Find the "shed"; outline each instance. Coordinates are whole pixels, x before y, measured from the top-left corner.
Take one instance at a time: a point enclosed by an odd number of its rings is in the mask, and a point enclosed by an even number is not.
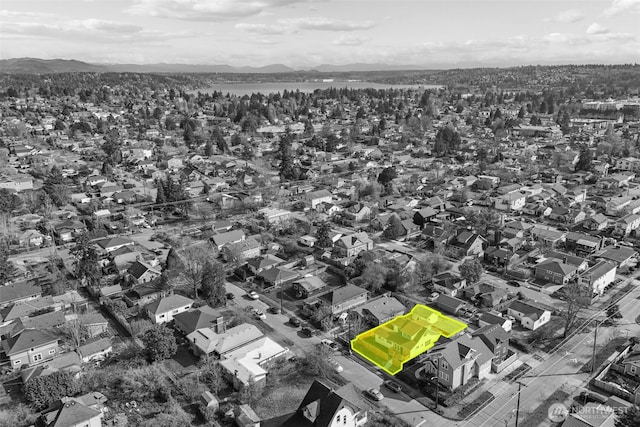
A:
[[[206,407],[216,411],[219,409],[219,402],[216,396],[214,395],[209,391],[204,391],[200,396],[200,403],[201,403]]]

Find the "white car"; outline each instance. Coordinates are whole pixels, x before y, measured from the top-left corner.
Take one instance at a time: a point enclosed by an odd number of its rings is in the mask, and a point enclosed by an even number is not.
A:
[[[266,320],[266,315],[261,311],[256,309],[255,311],[254,309],[254,314],[256,317],[257,318],[261,320]]]
[[[334,360],[330,358],[328,360],[329,364],[333,367],[336,373],[340,373],[343,372],[343,368],[339,363]]]
[[[250,299],[257,300],[259,299],[259,295],[254,291],[252,291],[247,294]]]
[[[379,401],[383,399],[384,397],[382,393],[379,390],[372,388],[366,390],[366,394],[371,398],[376,401]]]

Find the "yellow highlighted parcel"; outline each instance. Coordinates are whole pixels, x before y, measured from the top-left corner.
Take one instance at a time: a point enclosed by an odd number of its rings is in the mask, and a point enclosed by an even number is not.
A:
[[[395,318],[376,327],[360,334],[351,341],[351,349],[389,374],[394,375],[401,371],[405,363],[432,348],[441,336],[449,338],[461,332],[467,328],[466,324],[429,307],[418,303],[409,313]]]

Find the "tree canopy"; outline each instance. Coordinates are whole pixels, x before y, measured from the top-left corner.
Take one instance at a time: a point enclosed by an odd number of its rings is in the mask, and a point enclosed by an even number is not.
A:
[[[152,363],[170,358],[177,352],[177,345],[173,331],[162,324],[157,324],[148,329],[143,335],[141,339],[145,346],[145,353],[148,361]]]

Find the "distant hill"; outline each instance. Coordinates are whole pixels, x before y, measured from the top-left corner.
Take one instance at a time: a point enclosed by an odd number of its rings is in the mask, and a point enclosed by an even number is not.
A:
[[[75,60],[53,59],[49,60],[34,58],[15,58],[13,59],[0,60],[0,72],[5,73],[43,74],[48,73],[79,72],[122,72],[145,73],[245,73],[268,74],[303,72],[359,72],[421,70],[439,68],[413,65],[405,65],[356,63],[343,65],[323,64],[312,67],[301,67],[297,69],[281,64],[274,64],[258,67],[247,66],[235,67],[224,64],[174,64],[166,63],[144,64],[111,64],[105,63],[93,64]]]
[[[74,60],[55,59],[49,60],[34,58],[14,58],[12,59],[0,60],[0,72],[4,73],[21,74],[40,74],[53,73],[76,72],[103,72],[108,71],[105,67]]]

